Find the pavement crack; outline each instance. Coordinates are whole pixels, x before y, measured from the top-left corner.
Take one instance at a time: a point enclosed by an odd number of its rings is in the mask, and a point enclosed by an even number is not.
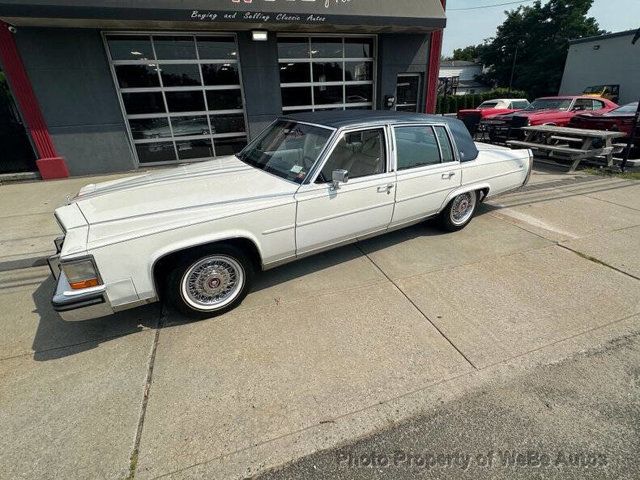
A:
[[[478,370],[478,368],[452,341],[416,304],[387,274],[362,248],[358,241],[355,245],[362,255],[368,259],[380,272],[396,289],[418,312],[422,316],[433,326],[436,330],[466,361],[473,369]]]
[[[163,326],[165,317],[165,307],[163,306],[157,323],[149,359],[149,363],[145,380],[140,414],[136,431],[133,448],[129,461],[129,469],[128,474],[125,480],[133,480],[136,474],[139,454],[139,450],[143,429],[153,375],[156,355],[160,332]]]
[[[640,280],[640,278],[634,275],[624,271],[605,262],[601,260],[581,252],[573,249],[561,243],[557,243],[558,246],[575,254],[582,258],[613,270],[624,275],[636,280]]]

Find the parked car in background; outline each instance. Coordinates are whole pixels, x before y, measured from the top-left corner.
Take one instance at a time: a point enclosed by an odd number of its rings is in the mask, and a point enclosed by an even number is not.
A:
[[[604,113],[592,112],[587,112],[576,115],[570,121],[569,126],[579,128],[597,130],[619,131],[625,133],[629,138],[633,127],[633,120],[638,107],[638,102],[634,102]],[[640,140],[636,140],[635,147],[640,148]],[[625,138],[620,141],[624,142]]]
[[[588,87],[583,91],[583,95],[605,98],[614,102],[617,103],[619,99],[620,89],[620,85],[611,84],[613,85],[597,85]]]
[[[457,118],[463,121],[469,131],[472,135],[476,135],[481,119],[489,118],[499,114],[510,113],[527,108],[530,104],[527,99],[494,99],[488,100],[482,103],[475,109],[463,109],[458,111]]]
[[[533,164],[531,151],[476,144],[462,123],[456,119],[417,114],[352,110],[348,111],[299,114],[279,118],[237,155],[217,158],[210,161],[84,187],[70,203],[54,213],[65,235],[55,240],[58,253],[48,261],[58,284],[51,303],[64,319],[74,320],[96,317],[162,299],[188,315],[198,317],[213,316],[238,306],[250,288],[254,271],[265,270],[296,259],[437,216],[442,227],[450,232],[464,228],[471,220],[479,203],[491,196],[518,188],[527,183]]]
[[[530,106],[523,110],[514,113],[498,115],[481,121],[481,128],[486,129],[490,142],[503,142],[510,139],[522,139],[524,136],[521,128],[526,126],[543,125],[567,126],[572,118],[579,113],[587,111],[597,113],[605,113],[619,106],[607,99],[584,96],[563,96],[561,97],[544,97],[536,99]]]

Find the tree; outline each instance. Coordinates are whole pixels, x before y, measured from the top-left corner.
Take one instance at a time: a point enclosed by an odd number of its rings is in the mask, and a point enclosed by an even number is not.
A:
[[[514,10],[506,12],[507,18],[503,24],[498,27],[496,36],[488,40],[477,50],[481,62],[489,68],[484,80],[497,85],[507,87],[510,82],[514,60],[517,54],[513,78],[513,88],[526,91],[531,98],[547,95],[556,95],[560,85],[569,44],[569,40],[579,38],[603,34],[595,19],[587,16],[594,0],[551,0],[543,6],[539,0],[531,6],[521,6]]]
[[[479,56],[479,51],[482,46],[467,46],[469,47],[454,49],[453,54],[450,60],[470,61],[474,62],[478,60]]]

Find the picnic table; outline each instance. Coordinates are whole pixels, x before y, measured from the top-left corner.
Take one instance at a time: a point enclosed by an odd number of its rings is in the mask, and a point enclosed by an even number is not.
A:
[[[573,172],[582,160],[591,158],[604,157],[608,167],[613,167],[613,154],[623,150],[624,145],[614,144],[613,140],[626,136],[623,132],[571,128],[548,125],[521,127],[525,134],[525,141],[515,140],[506,141],[509,146],[522,147],[547,153],[550,157],[568,159],[572,162],[569,172]]]

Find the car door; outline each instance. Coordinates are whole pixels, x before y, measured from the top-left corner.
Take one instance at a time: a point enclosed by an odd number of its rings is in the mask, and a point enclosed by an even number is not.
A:
[[[461,185],[461,169],[447,128],[443,125],[404,125],[394,127],[395,153],[397,173],[396,203],[391,226],[407,223],[435,214],[442,208],[447,197],[453,190]]]
[[[389,141],[384,126],[370,128],[346,130],[336,140],[324,164],[310,184],[302,185],[295,196],[298,203],[296,223],[296,247],[299,255],[349,241],[388,228],[392,217],[394,202],[395,174],[390,167]],[[340,183],[336,189],[332,183],[332,171],[341,169],[348,171],[349,179],[346,183]]]

